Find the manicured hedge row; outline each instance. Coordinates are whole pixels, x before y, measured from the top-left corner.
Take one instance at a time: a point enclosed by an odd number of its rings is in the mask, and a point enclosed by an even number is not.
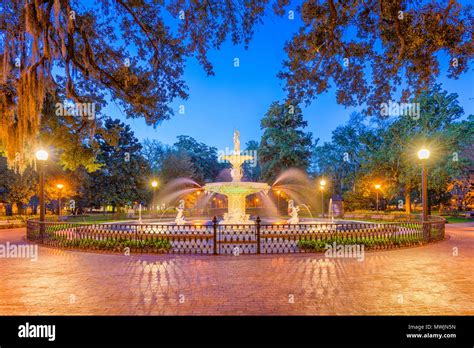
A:
[[[403,235],[405,236],[387,237],[382,236],[370,237],[351,237],[345,238],[337,237],[333,237],[326,239],[302,239],[297,242],[298,247],[304,250],[320,252],[326,250],[326,245],[335,243],[339,245],[353,245],[357,244],[364,245],[365,248],[370,249],[390,248],[400,246],[406,246],[419,244],[423,241],[421,237],[414,235]]]
[[[168,240],[159,238],[152,238],[140,240],[130,240],[123,238],[106,238],[101,240],[92,238],[68,239],[64,236],[50,235],[47,240],[58,243],[63,247],[70,248],[79,248],[97,250],[106,250],[122,252],[126,248],[143,251],[149,250],[155,252],[166,252],[171,249],[171,245]]]

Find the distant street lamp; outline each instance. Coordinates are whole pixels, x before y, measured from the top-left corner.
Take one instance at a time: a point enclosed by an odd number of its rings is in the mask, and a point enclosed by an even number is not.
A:
[[[428,205],[427,182],[427,172],[425,164],[426,160],[430,157],[430,152],[427,148],[422,148],[422,149],[418,151],[418,157],[421,161],[422,165],[422,221],[424,222],[428,221]]]
[[[59,183],[55,186],[57,187],[59,191],[58,204],[58,221],[61,215],[61,193],[64,186],[64,185]]]
[[[278,210],[280,210],[280,199],[281,191],[279,190],[275,191],[277,192],[277,202]]]
[[[323,179],[321,179],[320,182],[321,198],[321,202],[322,216],[324,219],[324,190],[326,183],[327,182]]]
[[[379,191],[381,187],[381,185],[379,184],[375,184],[374,186],[376,190],[376,211],[380,210],[379,209]]]
[[[158,182],[155,180],[154,179],[151,183],[151,185],[153,188],[153,200],[152,209],[157,211],[158,210],[156,204],[156,190],[158,186]]]

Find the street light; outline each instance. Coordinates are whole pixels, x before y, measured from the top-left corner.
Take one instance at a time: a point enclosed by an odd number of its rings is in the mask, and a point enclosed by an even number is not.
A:
[[[379,209],[379,195],[378,191],[380,190],[381,186],[380,184],[375,184],[374,186],[376,190],[376,211],[380,210]]]
[[[324,219],[324,188],[326,184],[326,181],[323,179],[321,179],[320,182],[321,198],[321,202],[322,216]]]
[[[280,209],[280,199],[281,191],[279,190],[275,191],[277,192],[277,200],[278,212]]]
[[[151,185],[153,188],[153,202],[152,207],[153,205],[153,210],[158,210],[156,204],[156,190],[158,186],[158,182],[155,180],[154,179],[151,183]]]
[[[64,186],[64,185],[60,183],[55,186],[59,189],[58,208],[58,221],[61,215],[61,193],[62,189]]]
[[[422,164],[422,221],[424,222],[428,221],[428,204],[427,183],[427,172],[425,164],[426,160],[430,157],[430,152],[427,148],[423,148],[418,151],[418,158],[421,160]]]
[[[44,235],[44,231],[45,211],[44,186],[44,167],[43,163],[48,159],[48,154],[45,150],[41,149],[36,152],[36,157],[38,161],[39,178],[40,188],[39,198],[40,212],[40,233],[42,240]]]

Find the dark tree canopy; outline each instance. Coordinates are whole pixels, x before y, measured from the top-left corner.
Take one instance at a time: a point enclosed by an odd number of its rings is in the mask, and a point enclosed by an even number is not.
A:
[[[139,200],[146,196],[149,189],[147,180],[151,172],[150,167],[141,154],[141,145],[135,137],[129,126],[117,120],[107,119],[103,127],[107,130],[107,135],[114,135],[109,139],[105,139],[103,134],[95,134],[99,145],[99,151],[97,157],[98,162],[102,165],[101,169],[90,174],[88,182],[86,186],[86,198],[95,206],[111,205],[115,207],[127,205]]]
[[[49,94],[78,103],[92,103],[103,104],[104,90],[124,108],[127,117],[144,117],[149,125],[153,125],[171,116],[173,112],[168,104],[176,98],[187,98],[186,85],[182,78],[186,57],[195,56],[209,75],[213,73],[207,54],[210,48],[218,47],[230,36],[234,43],[249,42],[254,24],[263,16],[265,0],[239,2],[229,1],[206,1],[172,0],[167,2],[152,0],[135,1],[121,0],[78,1],[74,0],[47,0],[39,1],[5,0],[0,5],[0,120],[0,149],[5,151],[10,164],[20,155],[22,167],[31,161],[36,138],[41,128],[44,98]],[[91,127],[94,121],[84,118],[78,128]]]
[[[331,80],[337,88],[336,95],[338,103],[347,106],[367,104],[369,114],[377,112],[382,102],[388,102],[401,87],[402,100],[405,101],[431,86],[440,72],[440,52],[446,53],[449,60],[449,77],[456,78],[462,73],[468,71],[468,64],[474,53],[474,48],[472,44],[474,19],[471,6],[462,7],[456,0],[443,1],[384,0],[306,0],[300,9],[304,25],[285,47],[288,57],[279,76],[285,79],[290,98],[309,102],[319,94],[327,91],[331,86]],[[280,1],[285,4],[289,1]]]
[[[295,168],[306,170],[310,163],[312,140],[312,134],[302,131],[307,125],[307,122],[303,120],[301,109],[297,106],[281,104],[277,102],[273,102],[270,106],[269,109],[261,121],[261,127],[264,131],[260,143],[258,156],[261,164],[261,175],[262,179],[272,184],[277,175],[286,169]]]

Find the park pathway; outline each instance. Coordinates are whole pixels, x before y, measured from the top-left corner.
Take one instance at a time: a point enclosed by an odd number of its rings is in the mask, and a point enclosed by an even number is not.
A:
[[[364,261],[360,262],[355,259],[326,259],[322,254],[212,256],[166,255],[123,255],[59,250],[40,246],[38,260],[0,258],[0,315],[197,315],[201,314],[234,315],[461,315],[474,315],[474,223],[446,225],[447,240],[432,245],[399,250],[366,252]],[[0,230],[0,243],[25,243],[25,229]]]

